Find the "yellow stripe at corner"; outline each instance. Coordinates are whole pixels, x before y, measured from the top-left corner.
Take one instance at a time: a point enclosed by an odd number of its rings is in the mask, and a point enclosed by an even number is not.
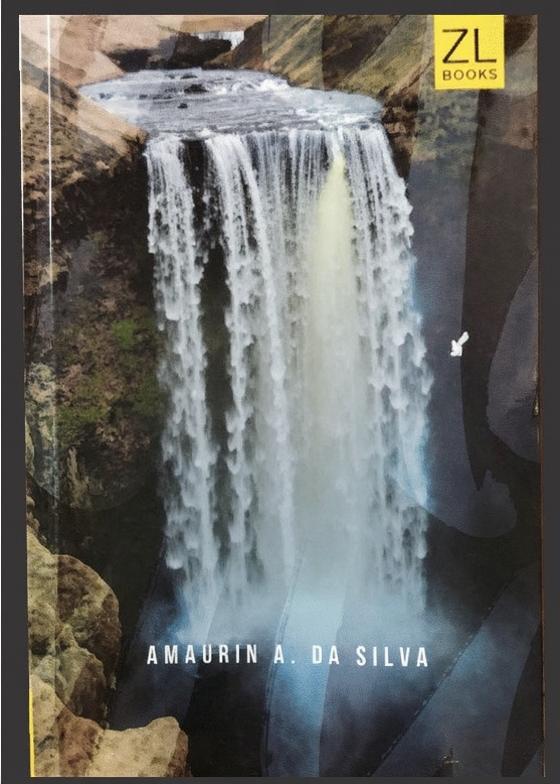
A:
[[[34,739],[33,707],[33,700],[31,688],[29,690],[29,742],[30,750],[29,748],[30,758],[30,777],[35,777],[35,762]]]

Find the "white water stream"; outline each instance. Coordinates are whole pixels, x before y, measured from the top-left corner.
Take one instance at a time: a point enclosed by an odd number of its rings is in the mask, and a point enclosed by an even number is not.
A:
[[[203,141],[206,170],[202,199],[220,232],[214,240],[223,249],[231,301],[224,316],[229,338],[228,372],[233,403],[226,415],[228,488],[225,538],[219,535],[216,464],[219,446],[212,442],[205,387],[206,349],[202,337],[200,283],[209,246],[205,228],[193,229],[193,197],[180,137],[166,133],[151,139],[147,147],[150,181],[150,246],[157,259],[156,288],[161,324],[167,335],[167,350],[160,377],[169,394],[170,408],[163,436],[163,454],[171,476],[164,499],[167,513],[167,565],[182,570],[191,620],[201,635],[209,631],[218,596],[235,619],[226,634],[242,639],[250,632],[264,593],[291,586],[296,562],[312,548],[314,555],[306,566],[319,573],[334,561],[344,562],[378,595],[385,592],[421,607],[423,594],[421,563],[425,553],[423,504],[428,491],[422,458],[429,381],[419,318],[412,300],[413,257],[409,249],[411,229],[404,186],[395,172],[381,126],[215,135]]]

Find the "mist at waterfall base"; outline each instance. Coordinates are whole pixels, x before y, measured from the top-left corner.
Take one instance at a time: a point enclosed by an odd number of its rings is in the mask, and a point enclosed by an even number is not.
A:
[[[162,495],[166,516],[166,546],[157,589],[146,605],[135,648],[140,651],[135,689],[142,678],[162,685],[151,693],[150,718],[172,712],[183,720],[203,667],[183,666],[186,680],[179,680],[174,667],[145,667],[147,644],[258,643],[260,677],[247,665],[243,695],[262,682],[263,720],[260,770],[268,775],[315,775],[345,755],[360,757],[366,745],[389,744],[425,701],[443,672],[443,661],[457,645],[454,629],[443,615],[427,609],[425,574],[428,485],[424,457],[431,380],[415,297],[410,208],[372,98],[291,88],[280,79],[252,72],[194,71],[165,73],[143,72],[83,89],[86,94],[151,132],[145,150],[149,180],[149,245],[155,259],[156,310],[165,345],[159,377],[169,403],[162,435]],[[356,751],[336,747],[326,760],[322,734],[326,715],[343,715],[347,726],[359,727],[365,716],[372,735],[356,739]],[[356,646],[411,646],[410,668],[357,668],[354,653]],[[341,665],[311,664],[311,646],[338,645]],[[415,667],[414,650],[421,645],[435,656],[428,669]],[[272,664],[273,646],[283,645],[286,663]]]

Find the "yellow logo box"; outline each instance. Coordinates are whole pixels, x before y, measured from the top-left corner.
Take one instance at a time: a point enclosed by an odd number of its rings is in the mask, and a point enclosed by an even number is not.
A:
[[[434,66],[435,86],[436,90],[477,89],[501,89],[505,87],[504,15],[434,15]]]

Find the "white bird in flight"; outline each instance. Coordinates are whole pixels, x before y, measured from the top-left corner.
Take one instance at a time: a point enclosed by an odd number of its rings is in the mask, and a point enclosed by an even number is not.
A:
[[[450,356],[456,357],[458,356],[462,356],[463,352],[463,345],[469,340],[469,335],[466,330],[459,338],[457,341],[451,339],[451,349]]]

